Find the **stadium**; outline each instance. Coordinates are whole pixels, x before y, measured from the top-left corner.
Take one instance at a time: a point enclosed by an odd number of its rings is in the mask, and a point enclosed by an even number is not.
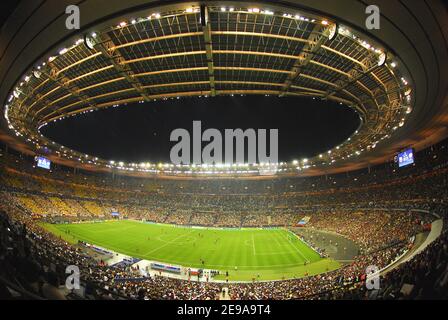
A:
[[[440,0],[412,1],[379,0],[373,4],[358,0],[212,1],[85,0],[74,6],[68,1],[25,1],[17,1],[3,13],[0,37],[0,259],[0,299],[16,300],[444,300],[448,298],[448,139],[448,17],[446,5]],[[176,141],[181,145],[181,160],[175,162],[170,154]],[[187,137],[184,142],[172,138],[175,131]]]

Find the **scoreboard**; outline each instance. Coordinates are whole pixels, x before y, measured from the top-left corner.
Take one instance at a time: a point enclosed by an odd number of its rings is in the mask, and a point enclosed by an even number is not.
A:
[[[414,150],[412,149],[408,149],[400,153],[398,153],[397,158],[397,160],[399,168],[404,167],[409,165],[414,164]]]
[[[50,160],[46,158],[41,156],[37,156],[36,159],[37,167],[42,168],[48,170],[50,170],[51,162]]]

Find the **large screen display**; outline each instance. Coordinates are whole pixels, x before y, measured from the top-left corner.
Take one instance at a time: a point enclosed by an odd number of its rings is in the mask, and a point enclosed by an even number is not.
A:
[[[36,158],[37,166],[44,169],[50,170],[51,162],[50,160],[44,157],[40,156],[39,156],[37,157]]]
[[[410,165],[414,163],[414,153],[413,149],[408,149],[398,154],[398,165],[400,168],[403,167]]]

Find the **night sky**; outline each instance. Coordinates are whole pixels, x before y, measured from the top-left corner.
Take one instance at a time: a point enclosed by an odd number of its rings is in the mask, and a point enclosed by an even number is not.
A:
[[[9,17],[19,4],[19,0],[1,0],[0,20],[0,32],[3,32],[2,28],[4,23]]]
[[[85,114],[59,121],[41,129],[43,134],[61,144],[78,151],[109,160],[132,162],[170,162],[170,151],[175,142],[170,142],[170,132],[177,128],[187,129],[192,136],[192,121],[202,120],[202,130],[209,128],[219,129],[224,137],[224,129],[279,129],[279,161],[289,161],[313,156],[326,151],[347,139],[358,127],[359,119],[356,113],[348,107],[333,102],[316,99],[291,97],[286,98],[258,96],[212,97],[210,98],[186,98],[140,104],[132,104]]]

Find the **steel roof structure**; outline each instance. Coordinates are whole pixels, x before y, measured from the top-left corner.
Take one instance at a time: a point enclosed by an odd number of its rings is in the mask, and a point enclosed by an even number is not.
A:
[[[445,137],[448,120],[447,101],[447,76],[442,71],[447,69],[447,18],[440,1],[409,1],[407,8],[395,1],[380,1],[382,28],[376,31],[365,29],[365,5],[359,1],[349,0],[334,1],[331,5],[324,1],[264,1],[260,2],[232,1],[177,2],[165,1],[107,1],[107,5],[101,1],[87,0],[81,7],[81,12],[89,12],[89,22],[81,31],[64,30],[45,39],[41,36],[56,27],[53,21],[34,34],[49,47],[45,49],[33,39],[18,50],[25,39],[19,35],[24,26],[15,26],[17,31],[2,52],[0,98],[3,102],[3,129],[0,136],[14,147],[26,152],[42,153],[43,149],[53,161],[86,169],[154,174],[164,176],[241,174],[247,176],[273,173],[286,175],[327,173],[354,169],[391,158],[396,151],[407,146],[420,148]],[[348,140],[326,153],[311,159],[300,159],[290,163],[237,165],[196,167],[165,164],[124,164],[83,154],[52,142],[39,133],[39,129],[51,122],[110,107],[123,107],[127,104],[193,96],[211,97],[219,95],[252,95],[305,96],[336,101],[355,109],[361,120],[361,125]],[[50,9],[43,4],[30,15],[65,12],[64,0]],[[401,19],[397,12],[399,7],[416,21],[391,21]],[[17,9],[30,10],[32,5],[26,2]],[[21,53],[11,58],[11,50]],[[415,32],[411,39],[407,31]]]

